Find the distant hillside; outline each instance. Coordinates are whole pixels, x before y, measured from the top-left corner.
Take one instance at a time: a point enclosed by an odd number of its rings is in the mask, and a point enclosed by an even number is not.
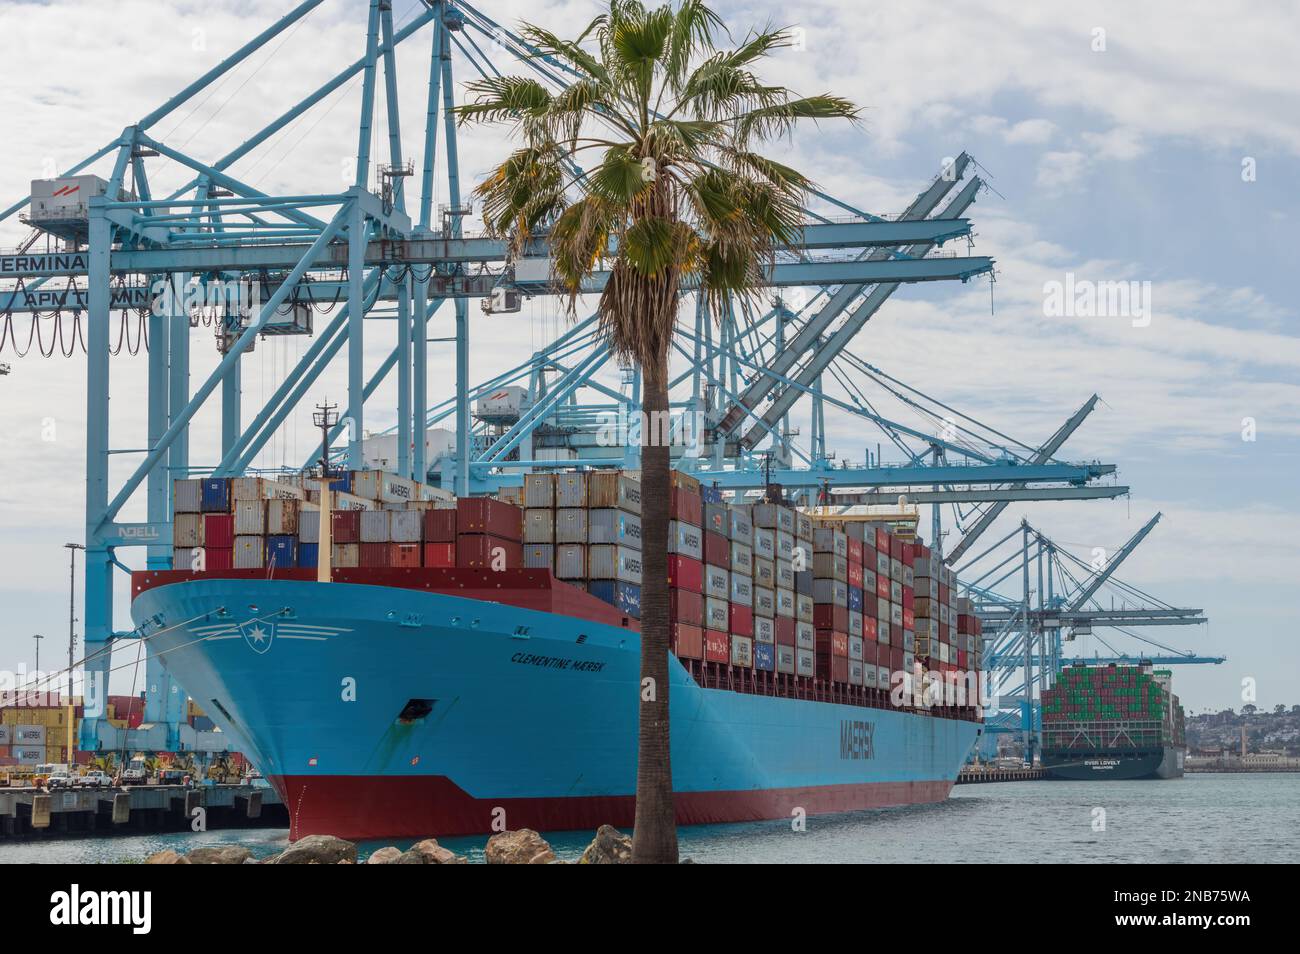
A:
[[[1247,704],[1239,712],[1229,709],[1214,713],[1186,716],[1186,733],[1189,750],[1210,750],[1228,749],[1235,753],[1239,750],[1242,728],[1246,728],[1247,752],[1272,751],[1283,751],[1289,755],[1300,755],[1300,705],[1285,706],[1279,705],[1269,712]]]

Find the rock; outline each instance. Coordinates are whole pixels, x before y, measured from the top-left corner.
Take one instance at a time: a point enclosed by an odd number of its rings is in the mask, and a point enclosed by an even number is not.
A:
[[[412,850],[404,852],[395,860],[394,864],[408,864],[423,865],[427,863],[423,855]]]
[[[548,864],[557,857],[545,840],[535,831],[526,828],[515,831],[502,832],[492,836],[485,847],[485,856],[487,864]]]
[[[578,864],[627,864],[631,862],[632,844],[631,838],[609,825],[601,825],[594,839],[581,856]]]
[[[170,849],[165,849],[150,855],[145,861],[144,864],[190,864],[191,862],[185,857]]]
[[[252,864],[254,865],[262,863],[255,858],[250,856],[243,860],[242,864]]]
[[[357,849],[353,843],[328,835],[309,835],[291,845],[272,862],[276,864],[319,864],[356,863]]]
[[[251,857],[251,851],[243,846],[218,846],[197,848],[189,852],[186,857],[190,864],[242,864]]]
[[[377,850],[370,855],[365,864],[389,864],[396,863],[403,854],[401,850],[393,846],[387,846]]]
[[[426,864],[467,864],[467,859],[454,853],[439,844],[435,839],[429,838],[416,843],[409,851],[420,854]]]

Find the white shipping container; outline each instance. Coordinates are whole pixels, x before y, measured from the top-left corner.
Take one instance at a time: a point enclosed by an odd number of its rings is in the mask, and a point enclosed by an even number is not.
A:
[[[782,530],[777,530],[776,535],[776,543],[777,557],[779,561],[790,561],[794,559],[795,543],[795,537],[791,532]]]
[[[353,470],[351,474],[351,488],[350,493],[354,496],[372,501],[379,501],[381,488],[384,473],[379,470]]]
[[[725,600],[730,597],[730,573],[726,569],[706,564],[704,568],[704,594],[708,596]]]
[[[266,510],[267,531],[268,535],[297,535],[301,508],[308,505],[303,501],[290,498],[277,498],[268,500]]]
[[[768,503],[754,504],[751,510],[751,519],[754,526],[770,529],[785,531],[793,534],[796,526],[795,511],[783,506]]]
[[[418,510],[410,511],[392,511],[390,518],[390,534],[393,542],[414,543],[420,542],[422,538],[423,522],[423,512]]]
[[[754,620],[754,638],[757,643],[773,644],[775,640],[775,628],[773,619],[756,616]]]
[[[524,476],[524,508],[553,508],[555,499],[553,474],[548,473],[535,473]]]
[[[796,666],[796,651],[794,647],[780,645],[776,647],[776,672],[786,674],[794,674]]]
[[[774,560],[776,555],[775,531],[768,528],[754,527],[753,532],[753,551],[756,559]]]
[[[733,572],[731,573],[730,592],[730,602],[746,607],[753,607],[753,587],[752,578]]]
[[[876,559],[876,571],[877,575],[889,578],[891,571],[891,560],[887,552],[882,551],[878,551]]]
[[[901,626],[903,622],[903,608],[901,603],[890,603],[890,619],[891,625],[896,625]]]
[[[873,689],[877,687],[877,667],[871,664],[863,665],[864,686]]]
[[[0,724],[0,746],[7,746],[12,744],[12,733],[11,726],[4,724]]]
[[[813,524],[810,515],[800,511],[796,511],[794,515],[795,525],[795,536],[800,540],[811,542],[813,538]]]
[[[236,500],[234,507],[234,534],[239,535],[261,535],[266,533],[266,501],[260,499],[252,499]]]
[[[359,566],[359,544],[352,543],[332,545],[332,566],[342,568],[353,568]]]
[[[587,517],[588,511],[584,509],[567,507],[555,510],[555,543],[586,543],[588,539],[587,524]]]
[[[732,541],[744,544],[748,547],[754,543],[753,526],[751,519],[750,508],[745,506],[734,506],[729,508],[728,515],[728,536]]]
[[[187,548],[200,547],[204,545],[203,534],[203,515],[199,513],[185,513],[175,513],[173,521],[173,546]]]
[[[179,479],[173,482],[174,494],[173,510],[175,514],[186,513],[196,513],[201,512],[202,479]]]
[[[554,565],[554,546],[547,544],[526,544],[523,548],[523,559],[525,568],[540,569],[552,569]]]
[[[299,513],[299,525],[298,534],[300,542],[307,543],[320,543],[320,512],[318,508],[308,505],[311,509],[305,509]]]
[[[555,498],[557,508],[585,508],[588,503],[586,474],[578,472],[573,473],[562,473],[555,475]]]
[[[533,508],[524,510],[523,543],[548,544],[555,542],[555,513],[552,509]]]
[[[796,585],[796,577],[792,561],[779,559],[776,562],[776,584],[777,588],[781,588],[794,590]]]
[[[831,604],[842,607],[848,607],[848,584],[835,579],[815,578],[813,582],[813,596],[816,603]]]
[[[903,585],[909,587],[914,587],[915,576],[914,578],[913,568],[905,564],[904,564],[902,568],[903,579],[902,580]]]
[[[233,563],[233,568],[259,568],[264,566],[264,538],[260,536],[243,535],[234,538]]]
[[[568,580],[583,579],[587,577],[588,553],[588,547],[583,544],[571,544],[561,544],[555,547],[555,574],[557,578]]]
[[[748,669],[753,667],[753,638],[734,635],[730,638],[731,648],[731,665]]]
[[[854,659],[850,657],[848,668],[848,681],[850,685],[855,685],[860,686],[864,684],[863,664],[861,660]]]
[[[379,500],[384,503],[405,503],[420,500],[419,486],[414,480],[391,474],[381,472],[380,491]]]
[[[796,652],[796,676],[810,678],[815,675],[815,652],[811,649],[798,649]]]
[[[703,531],[699,528],[683,522],[674,520],[669,525],[668,553],[673,553],[696,560],[702,559]]]
[[[901,604],[903,599],[903,590],[901,581],[890,581],[890,598],[891,602]]]
[[[795,616],[798,621],[811,624],[813,620],[814,606],[814,601],[811,595],[795,593],[796,607]]]
[[[262,501],[279,498],[304,499],[306,495],[302,487],[290,483],[259,477],[239,477],[231,480],[231,496],[234,501]]]
[[[888,690],[890,687],[890,671],[888,666],[882,666],[878,665],[876,668],[876,685],[878,689]]]
[[[205,568],[205,550],[201,547],[191,548],[175,547],[172,552],[172,570],[186,570],[194,572],[202,572]]]
[[[46,745],[46,725],[17,724],[13,728],[13,745]]]
[[[856,636],[850,634],[848,642],[848,659],[861,661],[863,659],[864,649],[864,642],[860,635]]]
[[[861,612],[849,610],[849,632],[850,636],[862,637],[864,630],[864,618]]]
[[[24,765],[31,764],[40,764],[45,762],[45,747],[43,746],[14,746],[12,750],[14,758]]]
[[[776,600],[776,615],[781,617],[792,618],[795,616],[796,605],[795,600],[795,594],[792,590],[784,588],[777,588],[775,592]]]
[[[587,510],[587,542],[595,544],[619,544],[632,547],[639,550],[642,546],[641,519],[638,515],[618,509],[605,509]]]
[[[816,646],[816,632],[812,622],[797,621],[796,624],[796,643],[797,647],[811,651],[815,650]]]
[[[756,618],[761,617],[771,618],[775,616],[776,611],[775,592],[772,588],[755,585],[753,591],[753,601]]]
[[[756,585],[774,589],[776,585],[776,565],[774,560],[755,557],[754,562],[754,577]]]
[[[745,544],[733,541],[730,545],[730,565],[733,572],[738,572],[747,576],[753,576],[753,555],[752,548]]]
[[[726,633],[729,629],[729,605],[726,599],[707,597],[705,601],[705,628]]]
[[[375,510],[362,512],[360,519],[359,541],[367,543],[382,543],[391,541],[391,511]]]

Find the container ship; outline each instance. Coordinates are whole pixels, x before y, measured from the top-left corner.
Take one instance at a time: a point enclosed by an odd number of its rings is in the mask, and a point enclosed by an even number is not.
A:
[[[1101,666],[1073,665],[1062,670],[1056,685],[1042,694],[1043,745],[1041,763],[1052,777],[1077,780],[1098,779],[1166,779],[1183,777],[1186,751],[1184,713],[1171,689],[1171,671],[1153,669],[1149,662],[1134,666]]]
[[[563,830],[632,824],[634,810],[639,673],[640,485],[633,474],[609,471],[526,475],[523,485],[492,497],[461,497],[387,473],[358,470],[335,480],[323,510],[317,477],[178,480],[175,490],[173,569],[134,573],[132,614],[142,633],[186,691],[274,785],[290,810],[291,838],[324,832],[352,839],[482,834],[506,827]],[[981,728],[978,689],[980,622],[949,571],[923,545],[881,523],[818,517],[781,503],[732,501],[686,474],[675,473],[670,505],[672,768],[679,824],[751,821],[945,800]]]

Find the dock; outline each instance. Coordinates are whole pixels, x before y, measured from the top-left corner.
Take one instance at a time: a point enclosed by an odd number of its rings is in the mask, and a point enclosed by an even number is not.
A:
[[[959,773],[956,784],[969,784],[1003,782],[1044,780],[1048,778],[1047,772],[1041,768],[1021,768],[1017,769],[1005,768],[990,769],[978,768],[963,768]]]
[[[288,827],[288,812],[273,789],[266,785],[214,784],[193,786],[165,785],[47,791],[31,787],[0,789],[0,839],[52,836],[195,830],[194,825],[201,824],[204,830],[247,827]]]

